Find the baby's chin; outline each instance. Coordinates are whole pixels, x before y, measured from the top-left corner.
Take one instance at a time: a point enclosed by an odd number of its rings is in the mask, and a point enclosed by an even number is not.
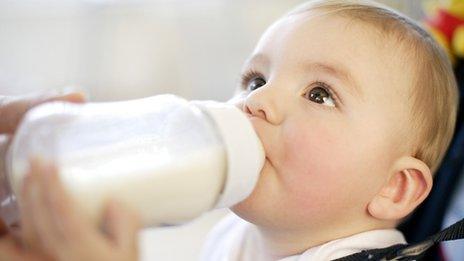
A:
[[[230,207],[230,210],[243,219],[251,223],[258,224],[260,223],[261,216],[265,215],[267,211],[266,210],[266,206],[267,204],[266,199],[270,198],[268,195],[266,198],[266,192],[264,184],[265,182],[263,179],[263,173],[261,173],[260,177],[257,184],[251,194],[246,198],[240,202]]]
[[[257,184],[251,194],[247,198],[231,207],[230,210],[243,219],[256,225],[262,225],[271,221],[275,213],[273,213],[276,209],[275,201],[276,199],[272,197],[280,194],[276,191],[278,187],[277,180],[274,170],[269,164],[265,164],[260,174]]]
[[[280,230],[288,228],[289,226],[285,211],[280,210],[269,205],[265,205],[259,204],[259,201],[254,201],[253,198],[248,198],[243,201],[231,207],[230,210],[239,217],[248,222],[253,224],[261,229]]]
[[[252,200],[248,198],[244,200],[231,207],[230,210],[235,214],[241,218],[247,221],[256,225],[258,225],[261,223],[259,218],[260,214],[259,210],[256,210],[253,206]]]

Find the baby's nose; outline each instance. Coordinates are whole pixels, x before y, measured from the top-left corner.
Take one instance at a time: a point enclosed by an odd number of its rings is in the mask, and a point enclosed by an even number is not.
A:
[[[262,119],[266,120],[268,117],[266,113],[263,109],[258,108],[254,109],[250,108],[251,107],[246,104],[245,103],[244,109],[245,113],[246,113],[251,117],[258,117]]]
[[[275,93],[271,90],[265,88],[267,87],[262,87],[250,93],[245,100],[242,110],[246,113],[254,117],[257,117],[270,123],[274,125],[280,124],[283,119],[283,112],[279,106],[280,105],[278,97],[278,93]]]

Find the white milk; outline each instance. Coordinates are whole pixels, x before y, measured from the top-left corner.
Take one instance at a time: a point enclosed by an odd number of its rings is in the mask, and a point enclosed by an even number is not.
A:
[[[70,160],[61,160],[59,170],[62,181],[67,189],[85,212],[95,223],[99,220],[109,199],[115,199],[136,212],[139,216],[144,226],[181,223],[192,219],[213,207],[217,200],[225,181],[225,153],[223,148],[218,146],[209,147],[178,158],[166,159],[153,159],[150,153],[141,153],[129,155],[130,150],[118,150],[111,153],[102,150],[86,152],[86,155],[81,155]]]

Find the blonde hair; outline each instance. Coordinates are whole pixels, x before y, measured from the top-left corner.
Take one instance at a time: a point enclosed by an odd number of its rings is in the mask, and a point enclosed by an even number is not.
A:
[[[459,95],[457,86],[451,64],[446,54],[434,39],[419,25],[409,18],[392,9],[378,3],[366,0],[314,0],[303,4],[290,12],[286,17],[299,14],[313,10],[321,10],[331,14],[339,14],[362,21],[373,26],[386,36],[395,39],[407,49],[411,59],[416,65],[416,73],[410,98],[412,104],[410,133],[415,134],[412,138],[413,156],[427,164],[433,174],[437,169],[444,156],[451,141],[455,127]]]

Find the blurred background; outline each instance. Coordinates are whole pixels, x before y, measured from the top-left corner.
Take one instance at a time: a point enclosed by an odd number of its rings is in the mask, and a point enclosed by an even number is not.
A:
[[[166,92],[179,94],[187,98],[225,100],[232,95],[242,64],[267,26],[294,6],[305,1],[299,0],[199,0],[193,1],[181,0],[0,0],[0,94],[15,94],[74,85],[84,88],[93,101],[102,101],[138,98]],[[420,1],[409,0],[405,1],[384,1],[418,19],[421,15]]]
[[[84,90],[89,96],[91,101],[111,101],[138,98],[164,93],[174,93],[190,99],[213,99],[223,101],[232,96],[242,64],[267,26],[293,7],[305,1],[299,0],[257,0],[253,1],[239,0],[126,0],[0,0],[0,95],[14,95],[61,88],[72,85]],[[187,225],[177,228],[148,229],[141,233],[142,245],[142,260],[163,257],[156,260],[191,260],[198,256],[202,244],[208,230],[226,211],[220,210],[204,216]],[[423,18],[422,1],[418,0],[381,1],[406,13],[417,20]]]

